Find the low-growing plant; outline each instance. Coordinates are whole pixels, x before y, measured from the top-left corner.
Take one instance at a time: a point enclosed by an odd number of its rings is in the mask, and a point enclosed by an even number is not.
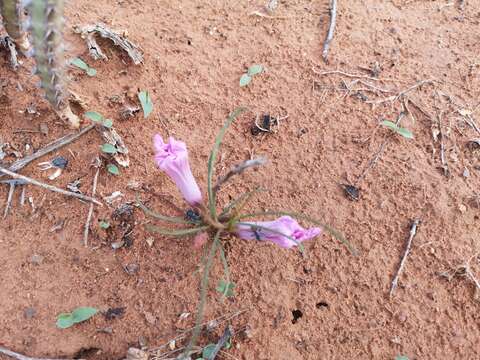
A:
[[[380,123],[380,124],[390,129],[396,133],[408,139],[413,139],[414,137],[413,135],[408,129],[400,127],[396,124],[393,122],[386,120],[385,120]]]
[[[105,127],[106,128],[110,128],[113,126],[113,122],[111,119],[107,119],[101,114],[97,112],[93,111],[89,111],[84,114],[85,116],[86,117],[96,123],[98,123]]]
[[[255,64],[249,67],[246,73],[243,74],[240,79],[240,86],[243,87],[248,85],[252,80],[254,76],[263,72],[263,67],[264,66]]]
[[[160,135],[154,135],[154,141],[155,161],[160,169],[164,171],[175,183],[186,201],[194,209],[188,211],[185,218],[179,217],[171,217],[156,213],[148,208],[137,198],[137,205],[148,215],[166,223],[177,224],[184,224],[183,228],[175,229],[146,225],[147,230],[167,236],[181,237],[195,235],[194,243],[203,243],[209,240],[207,234],[214,238],[209,245],[208,253],[204,258],[202,263],[203,269],[200,291],[200,300],[198,306],[195,327],[190,341],[184,354],[188,354],[194,345],[200,333],[209,282],[209,275],[214,259],[218,253],[224,267],[225,279],[221,279],[216,289],[224,296],[232,296],[235,285],[230,279],[230,274],[222,240],[225,235],[233,235],[242,239],[262,242],[267,241],[288,249],[298,246],[300,250],[304,251],[302,242],[314,238],[320,234],[323,229],[341,241],[355,254],[355,250],[340,233],[327,225],[306,215],[285,211],[273,211],[248,213],[243,211],[252,197],[263,190],[257,189],[242,194],[218,211],[217,206],[217,194],[223,184],[233,176],[239,174],[249,167],[262,165],[265,161],[255,161],[249,160],[237,166],[226,175],[219,178],[214,184],[214,168],[221,143],[227,130],[237,116],[247,109],[239,108],[232,112],[217,136],[208,160],[207,188],[208,198],[204,203],[202,193],[190,169],[186,144],[171,137],[165,143]],[[276,215],[277,220],[269,221],[247,221],[247,219]],[[298,223],[296,219],[305,221],[317,226],[306,230]]]
[[[87,320],[94,316],[98,311],[96,308],[90,307],[79,307],[75,309],[70,313],[62,313],[58,315],[56,324],[58,328],[65,329],[70,327],[76,324]]]
[[[91,67],[81,59],[79,58],[75,58],[70,61],[70,65],[74,66],[84,71],[88,76],[92,77],[96,76],[97,72],[96,69],[95,69]]]
[[[139,92],[138,97],[142,107],[145,120],[149,115],[150,115],[153,110],[153,103],[151,99],[150,95],[148,91],[143,91]]]

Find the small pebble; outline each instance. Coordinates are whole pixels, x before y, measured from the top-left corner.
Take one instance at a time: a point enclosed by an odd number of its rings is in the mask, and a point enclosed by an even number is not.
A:
[[[36,309],[32,307],[29,307],[24,310],[24,314],[25,318],[29,320],[36,316],[37,311],[36,310]]]
[[[31,258],[31,263],[35,265],[39,265],[43,263],[44,257],[42,255],[34,254]]]

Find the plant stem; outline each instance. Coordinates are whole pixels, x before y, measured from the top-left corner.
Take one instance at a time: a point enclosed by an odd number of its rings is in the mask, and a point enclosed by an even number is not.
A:
[[[212,264],[218,247],[220,243],[220,236],[222,231],[218,230],[215,235],[214,239],[212,243],[208,257],[204,263],[204,271],[201,284],[200,295],[200,301],[198,305],[195,326],[191,339],[184,353],[181,355],[180,360],[185,360],[188,358],[190,351],[195,344],[201,332],[205,305],[206,304],[208,288],[209,280],[209,275]]]

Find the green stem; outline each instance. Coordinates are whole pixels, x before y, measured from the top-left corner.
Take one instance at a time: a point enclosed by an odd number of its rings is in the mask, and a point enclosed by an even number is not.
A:
[[[223,264],[225,278],[226,284],[227,285],[224,290],[223,297],[226,297],[230,286],[230,274],[229,267],[225,254],[225,250],[223,244],[220,243],[220,257]]]
[[[208,290],[209,280],[209,275],[217,249],[220,243],[221,230],[216,232],[214,239],[212,243],[208,257],[204,263],[204,271],[201,283],[200,296],[200,300],[198,305],[196,318],[195,327],[192,334],[192,337],[185,351],[181,356],[180,360],[185,360],[189,357],[189,353],[195,345],[201,331],[204,313],[204,309],[206,304]]]

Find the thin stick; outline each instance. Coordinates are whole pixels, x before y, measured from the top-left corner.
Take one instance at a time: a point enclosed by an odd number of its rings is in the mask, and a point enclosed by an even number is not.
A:
[[[219,352],[233,335],[233,328],[229,325],[225,328],[224,332],[221,337],[216,344],[215,347],[210,355],[206,360],[214,360]]]
[[[392,137],[388,137],[382,144],[377,152],[374,156],[370,161],[364,170],[361,174],[357,179],[353,185],[356,186],[363,180],[370,169],[373,168],[383,153],[385,149],[391,138]],[[396,123],[397,127],[400,123],[400,122],[405,115],[405,111],[402,111],[397,118]]]
[[[5,348],[0,346],[0,353],[10,357],[14,358],[18,360],[69,360],[67,359],[54,359],[40,358],[36,358],[25,356],[19,353],[14,352]]]
[[[331,0],[330,13],[330,23],[326,39],[324,43],[323,49],[322,56],[325,62],[327,63],[328,54],[331,41],[332,41],[336,24],[337,6],[337,0]]]
[[[80,194],[64,190],[60,188],[47,184],[41,182],[37,180],[21,175],[6,169],[0,166],[0,173],[8,175],[15,179],[20,179],[30,184],[38,186],[51,191],[59,193],[64,195],[74,197],[86,201],[94,203],[101,206],[103,205],[101,202],[94,198]]]
[[[417,228],[420,222],[420,220],[419,219],[415,219],[412,224],[410,229],[410,233],[405,251],[400,263],[399,267],[397,271],[391,284],[390,293],[390,297],[392,296],[394,292],[398,285],[398,281],[401,274],[405,265],[408,254],[409,255],[414,236],[416,235]]]
[[[15,188],[15,182],[11,182],[9,187],[9,191],[7,199],[7,204],[6,204],[4,213],[3,217],[4,219],[7,217],[11,204],[12,201]]]
[[[40,149],[31,155],[25,157],[13,163],[8,169],[8,170],[12,172],[16,172],[26,166],[31,162],[43,156],[64,146],[76,140],[83,135],[95,127],[95,123],[91,125],[86,127],[79,132],[70,134],[58,139],[44,147],[45,148]],[[4,174],[0,174],[0,178],[5,175]]]
[[[91,219],[92,218],[94,205],[92,202],[89,207],[89,211],[88,213],[84,231],[84,246],[87,247],[88,245],[88,237]],[[94,197],[96,193],[96,191],[100,169],[98,167],[93,180],[92,195],[92,197]]]
[[[221,186],[225,183],[232,177],[240,174],[247,169],[251,167],[257,167],[263,165],[267,162],[266,158],[263,157],[259,157],[251,160],[247,160],[235,166],[224,176],[218,179],[217,182],[214,187],[214,192],[218,192]]]

